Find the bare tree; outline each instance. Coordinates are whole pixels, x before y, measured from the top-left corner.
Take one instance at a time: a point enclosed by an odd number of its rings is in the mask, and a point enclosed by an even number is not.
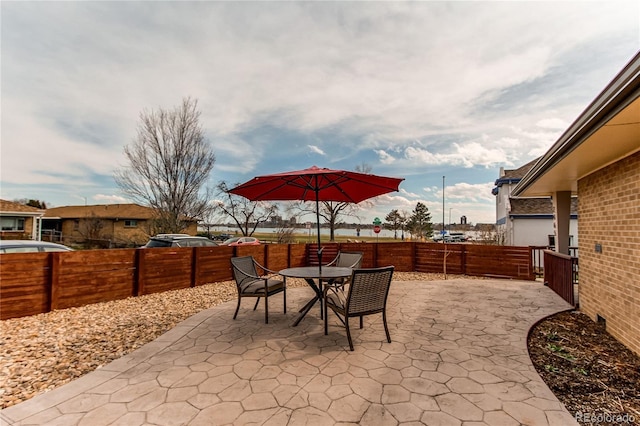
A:
[[[366,200],[358,204],[343,202],[336,202],[320,201],[319,206],[320,206],[319,215],[329,227],[330,235],[330,241],[335,241],[335,230],[338,223],[338,219],[342,216],[348,216],[358,218],[357,212],[364,207],[373,206],[373,202]],[[311,213],[315,214],[315,203],[307,203],[299,202],[296,206],[297,210],[302,214]],[[372,166],[364,162],[355,167],[356,172],[368,174],[372,172]]]
[[[369,164],[365,162],[363,162],[355,167],[355,171],[360,173],[369,174],[370,174],[373,169],[373,167]]]
[[[231,218],[236,224],[244,236],[251,236],[259,225],[269,220],[276,214],[278,209],[276,205],[264,202],[257,202],[251,201],[244,197],[232,194],[228,192],[230,189],[225,181],[221,181],[217,187],[218,200],[214,204],[214,208],[217,213]]]
[[[160,232],[180,232],[187,228],[187,220],[204,217],[210,207],[208,203],[209,191],[205,186],[207,180],[215,162],[215,156],[211,147],[206,140],[200,122],[200,113],[197,108],[197,100],[185,98],[180,106],[172,110],[142,111],[136,139],[123,150],[130,164],[116,171],[115,180],[119,187],[136,202],[155,208],[157,215],[157,227]]]

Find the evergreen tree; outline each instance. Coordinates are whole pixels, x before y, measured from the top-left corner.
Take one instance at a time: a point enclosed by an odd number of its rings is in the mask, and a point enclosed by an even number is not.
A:
[[[431,215],[427,207],[422,203],[418,202],[407,222],[407,227],[412,234],[413,235],[421,239],[426,238],[431,238],[433,234],[433,226],[431,222]]]
[[[385,218],[385,225],[384,223],[385,228],[390,229],[394,231],[394,238],[397,239],[397,230],[402,227],[406,219],[399,213],[397,209],[393,209]]]

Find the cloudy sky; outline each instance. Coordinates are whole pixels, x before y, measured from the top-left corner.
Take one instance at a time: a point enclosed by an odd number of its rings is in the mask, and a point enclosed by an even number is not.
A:
[[[438,223],[442,217],[442,179],[445,175],[446,221],[458,222],[463,214],[473,223],[495,221],[495,202],[491,189],[501,167],[516,168],[544,153],[640,48],[640,3],[633,1],[509,2],[151,2],[1,2],[1,199],[35,198],[55,206],[127,202],[113,181],[113,170],[126,164],[123,147],[133,142],[141,110],[174,108],[187,96],[198,99],[202,125],[217,157],[210,184],[223,180],[234,184],[258,175],[316,166],[351,170],[366,162],[374,173],[405,178],[400,192],[378,198],[374,207],[360,213],[364,224],[395,209],[411,211],[419,201],[425,203]]]

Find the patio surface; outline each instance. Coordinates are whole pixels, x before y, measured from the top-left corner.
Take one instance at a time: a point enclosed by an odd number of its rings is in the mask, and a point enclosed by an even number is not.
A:
[[[251,300],[244,300],[236,321],[232,320],[235,300],[196,314],[152,342],[130,354],[57,389],[0,411],[1,424],[92,425],[347,425],[578,425],[541,379],[529,359],[526,342],[528,330],[537,320],[571,307],[540,282],[458,279],[445,281],[393,281],[388,303],[388,317],[392,343],[387,344],[380,314],[366,317],[362,331],[352,319],[355,352],[349,351],[345,331],[330,311],[329,335],[325,337],[319,307],[315,306],[297,327],[290,327],[299,309],[312,295],[311,288],[292,288],[287,291],[288,313],[283,315],[281,294],[270,298],[270,324],[264,324],[263,302],[255,312]]]

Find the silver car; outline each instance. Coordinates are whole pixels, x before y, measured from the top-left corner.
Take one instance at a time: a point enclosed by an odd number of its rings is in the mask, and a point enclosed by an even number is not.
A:
[[[72,251],[74,250],[70,248],[60,244],[42,241],[26,240],[0,240],[0,253],[19,253],[42,252],[49,252]]]
[[[151,238],[143,248],[173,247],[194,247],[217,246],[217,243],[205,237],[192,236],[185,234],[160,234]]]

